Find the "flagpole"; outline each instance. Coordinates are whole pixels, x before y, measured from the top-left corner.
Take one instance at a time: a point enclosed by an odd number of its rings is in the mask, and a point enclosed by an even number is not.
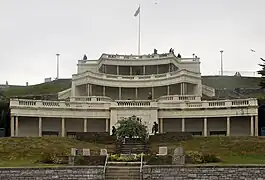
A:
[[[141,24],[140,17],[141,12],[140,5],[139,3],[139,10],[140,8],[139,17],[139,23],[138,36],[138,55],[140,55],[140,46],[141,48],[140,44],[141,34],[140,35],[141,26],[140,22]]]

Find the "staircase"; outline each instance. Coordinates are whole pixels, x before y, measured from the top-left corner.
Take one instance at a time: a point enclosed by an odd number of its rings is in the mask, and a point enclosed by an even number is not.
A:
[[[140,180],[140,170],[139,166],[110,166],[106,168],[105,180]]]
[[[117,148],[116,148],[118,152],[116,153],[121,154],[138,154],[145,153],[145,154],[149,152],[149,148],[148,144],[136,142],[132,142],[124,144],[122,143],[117,145]]]

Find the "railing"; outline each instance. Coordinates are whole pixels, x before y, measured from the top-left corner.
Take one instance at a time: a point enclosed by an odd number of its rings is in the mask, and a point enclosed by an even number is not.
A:
[[[37,100],[19,99],[11,99],[10,102],[10,107],[19,107],[41,108],[55,108],[72,109],[70,108],[79,109],[98,108],[103,109],[107,109],[110,107],[110,103],[102,101],[94,101],[83,103],[78,102],[60,101],[55,101]]]
[[[201,101],[201,97],[200,96],[186,95],[168,95],[166,96],[162,96],[156,100],[160,101]]]
[[[109,155],[108,153],[106,156],[106,158],[103,171],[104,177],[105,180],[106,178],[106,169],[108,161]]]
[[[23,108],[49,108],[54,109],[58,108],[65,109],[90,109],[88,108],[95,109],[108,109],[112,107],[136,107],[141,108],[148,107],[152,107],[160,109],[175,108],[186,109],[191,108],[201,108],[205,109],[218,108],[226,108],[241,107],[258,106],[257,99],[252,98],[248,99],[243,99],[227,100],[205,101],[164,101],[166,100],[155,102],[157,101],[141,100],[120,100],[112,102],[102,101],[89,101],[85,102],[77,101],[78,102],[72,101],[53,101],[39,100],[17,99],[10,99],[10,107],[12,108],[16,107]]]
[[[140,180],[144,179],[143,178],[143,153],[141,153],[141,158],[140,171]]]
[[[87,77],[87,76],[96,77],[96,78],[100,77],[106,79],[125,80],[138,80],[157,79],[164,79],[166,78],[179,76],[183,75],[187,75],[192,76],[199,77],[201,76],[200,73],[193,72],[185,69],[182,69],[177,71],[160,74],[144,75],[117,75],[100,73],[96,72],[88,71],[81,73],[72,75],[74,80]]]
[[[88,96],[90,97],[84,96],[77,96],[75,97],[71,97],[70,100],[71,101],[87,102],[92,101],[100,101],[109,102],[114,101],[110,98],[105,96]]]
[[[134,107],[138,107],[151,106],[152,102],[151,104],[151,101],[145,100],[123,100],[125,101],[121,100],[120,100],[116,101],[116,102],[118,106]]]
[[[188,109],[197,108],[209,109],[214,108],[224,108],[239,107],[258,106],[257,101],[257,100],[253,98],[254,99],[245,99],[227,100],[209,101],[190,102],[158,102],[158,107],[163,109],[166,108],[178,108],[183,109],[190,108]]]

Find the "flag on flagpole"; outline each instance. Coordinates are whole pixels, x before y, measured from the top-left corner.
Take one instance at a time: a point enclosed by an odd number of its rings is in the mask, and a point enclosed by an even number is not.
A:
[[[134,14],[135,17],[139,15],[138,14],[140,13],[140,5]]]

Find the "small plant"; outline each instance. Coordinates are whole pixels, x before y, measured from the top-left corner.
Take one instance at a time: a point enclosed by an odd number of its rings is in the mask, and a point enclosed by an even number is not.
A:
[[[185,153],[186,157],[186,163],[196,164],[207,163],[212,163],[221,162],[221,159],[213,154],[203,153],[196,151],[188,151]]]

